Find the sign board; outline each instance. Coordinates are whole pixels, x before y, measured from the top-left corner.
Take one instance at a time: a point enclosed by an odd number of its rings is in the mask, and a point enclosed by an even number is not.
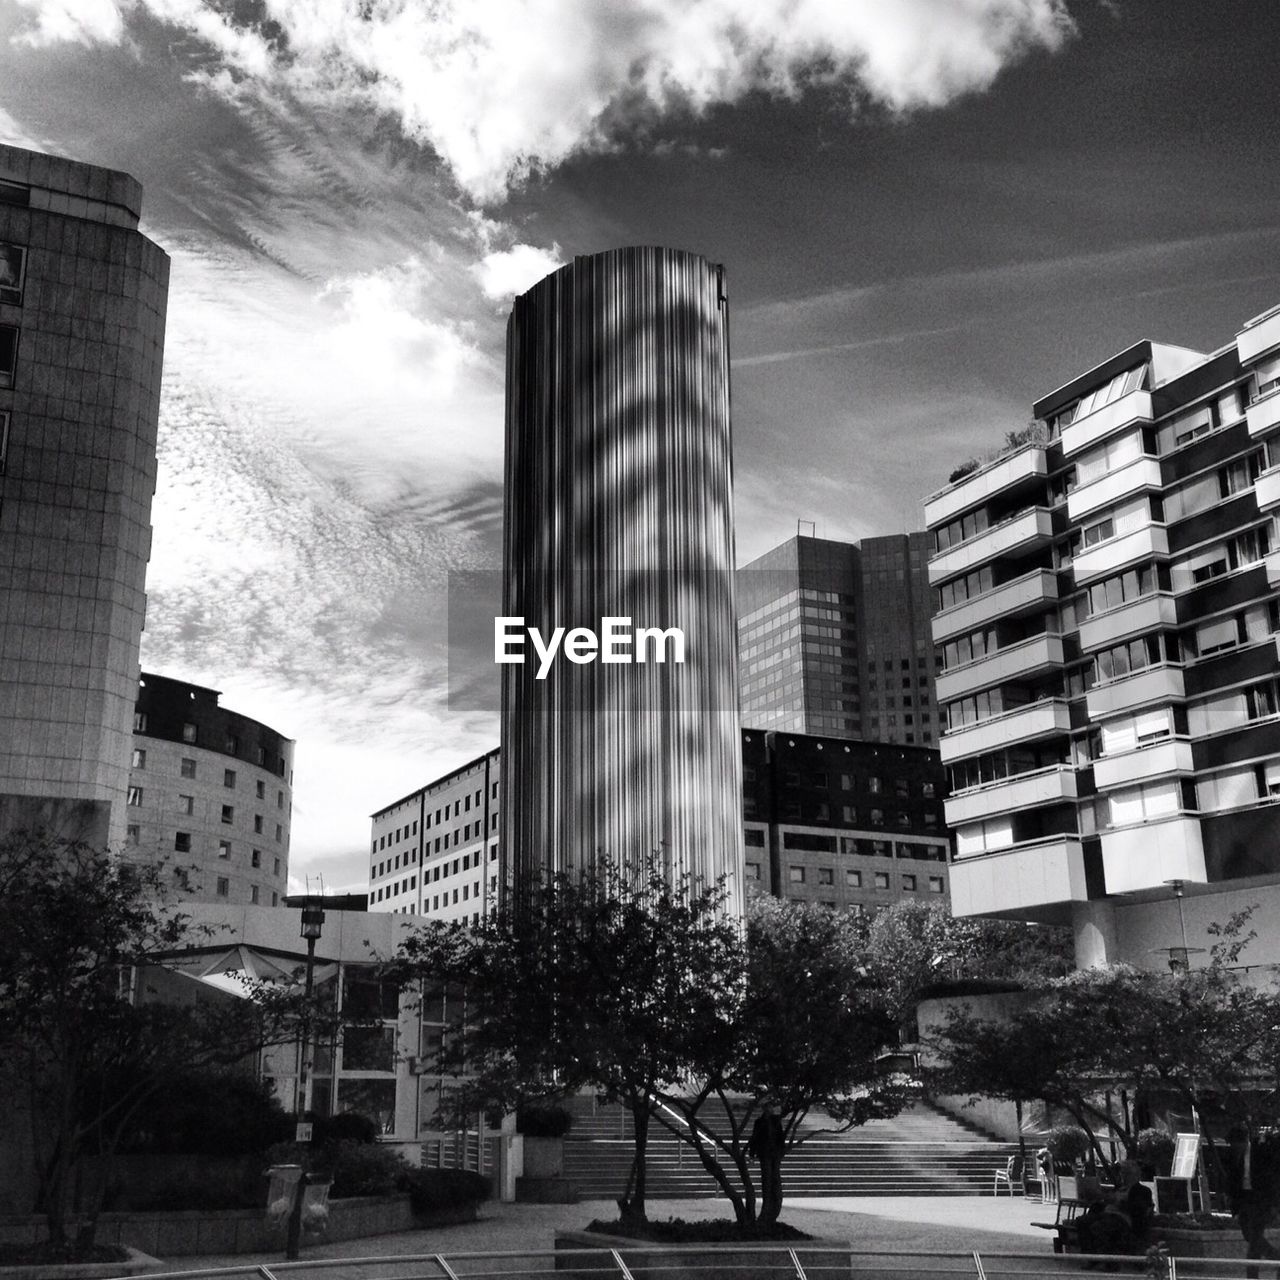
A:
[[[295,1137],[295,1142],[300,1143],[307,1143],[312,1141],[312,1133],[313,1125],[309,1122],[299,1122],[296,1124]]]
[[[1196,1175],[1201,1137],[1198,1133],[1177,1133],[1176,1143],[1171,1174],[1173,1178],[1193,1179]]]

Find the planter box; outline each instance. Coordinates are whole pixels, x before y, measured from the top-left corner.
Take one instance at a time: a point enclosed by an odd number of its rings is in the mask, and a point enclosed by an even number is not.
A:
[[[792,1250],[806,1273],[828,1276],[852,1275],[852,1251],[848,1241],[813,1239],[805,1241],[768,1241],[715,1244],[666,1244],[575,1230],[555,1233],[555,1270],[572,1271],[583,1280],[618,1280],[619,1269],[605,1251],[597,1254],[595,1259],[581,1257],[581,1250],[617,1250],[632,1274],[696,1274],[699,1280],[755,1280],[780,1267],[795,1272],[789,1255]]]
[[[1238,1228],[1206,1230],[1195,1230],[1183,1228],[1164,1228],[1157,1226],[1152,1228],[1151,1237],[1154,1241],[1163,1241],[1168,1247],[1171,1254],[1178,1258],[1210,1258],[1245,1259],[1247,1252],[1247,1243]]]
[[[102,1244],[121,1244],[159,1258],[205,1255],[217,1256],[283,1250],[287,1226],[268,1224],[264,1210],[110,1212],[100,1215],[96,1240]],[[328,1228],[320,1234],[303,1234],[303,1248],[309,1243],[328,1242],[475,1221],[478,1213],[475,1206],[440,1211],[427,1215],[414,1215],[408,1195],[330,1200]],[[43,1218],[26,1216],[0,1219],[0,1239],[30,1243],[44,1238]],[[127,1273],[109,1269],[96,1274],[107,1276]],[[12,1274],[9,1269],[0,1269],[5,1280]]]
[[[133,1248],[128,1248],[128,1259],[120,1262],[7,1266],[0,1267],[0,1279],[5,1280],[107,1280],[107,1278],[131,1276],[162,1269],[162,1262]]]
[[[520,1176],[515,1179],[515,1201],[520,1203],[563,1204],[576,1204],[579,1200],[579,1191],[573,1183],[559,1176],[541,1177]]]

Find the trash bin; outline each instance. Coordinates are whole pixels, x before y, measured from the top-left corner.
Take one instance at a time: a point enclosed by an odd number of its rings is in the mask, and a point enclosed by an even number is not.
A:
[[[301,1165],[292,1164],[272,1166],[268,1170],[267,1216],[270,1224],[283,1226],[288,1221],[302,1177],[303,1169]],[[324,1196],[327,1203],[327,1184]]]
[[[329,1227],[329,1211],[328,1202],[331,1183],[328,1179],[322,1181],[309,1181],[303,1189],[301,1224],[304,1233],[313,1235],[322,1233]]]

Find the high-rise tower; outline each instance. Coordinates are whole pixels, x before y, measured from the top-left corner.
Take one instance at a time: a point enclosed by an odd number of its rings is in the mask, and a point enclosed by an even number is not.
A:
[[[506,878],[519,892],[548,870],[576,870],[601,862],[622,866],[656,850],[674,874],[686,871],[707,880],[728,874],[731,905],[741,904],[740,744],[737,706],[727,302],[723,269],[691,253],[646,247],[577,258],[516,300],[508,326],[504,564],[504,612],[549,635],[556,627],[602,630],[604,618],[630,618],[632,628],[681,629],[685,640],[684,662],[656,661],[622,663],[555,661],[541,680],[535,662],[502,667],[503,843]]]
[[[169,264],[166,254],[138,231],[142,188],[126,174],[0,145],[0,648],[5,672],[0,694],[0,826],[45,825],[71,802],[85,802],[97,816],[87,828],[71,833],[97,841],[123,842],[150,527]]]

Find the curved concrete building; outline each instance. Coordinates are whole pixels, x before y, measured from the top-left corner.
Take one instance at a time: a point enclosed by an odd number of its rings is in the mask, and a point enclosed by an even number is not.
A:
[[[265,724],[220,706],[218,691],[145,672],[136,687],[132,757],[127,802],[126,852],[131,858],[163,864],[176,900],[281,906],[287,893],[294,742]]]
[[[638,654],[640,627],[683,632],[684,662],[676,662],[676,639],[668,635],[661,663],[656,641],[645,646],[646,662],[556,657],[544,669],[526,640],[524,663],[503,665],[502,723],[504,884],[518,894],[548,870],[574,870],[600,862],[622,867],[658,850],[672,875],[727,876],[731,906],[741,907],[741,771],[736,665],[728,320],[723,268],[690,253],[644,246],[577,258],[516,300],[508,325],[503,612],[546,635],[580,626],[599,636],[607,618],[628,619],[614,653]]]

